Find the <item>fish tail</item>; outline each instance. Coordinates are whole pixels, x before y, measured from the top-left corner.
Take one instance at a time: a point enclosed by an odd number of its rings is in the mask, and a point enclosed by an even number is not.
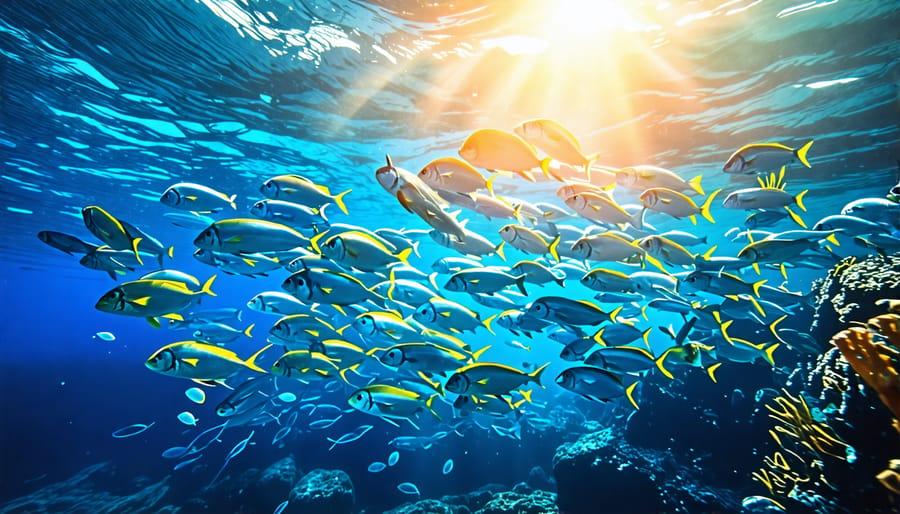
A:
[[[618,315],[622,310],[624,306],[619,306],[611,312],[609,313],[609,317],[611,322],[615,323]]]
[[[345,214],[349,214],[348,210],[344,202],[343,197],[352,191],[352,188],[345,191],[333,197],[333,198],[338,206]]]
[[[494,195],[493,184],[494,180],[500,175],[495,173],[489,178],[485,181],[485,186],[489,193],[493,198]]]
[[[769,330],[774,336],[777,340],[783,343],[785,342],[778,334],[777,329],[777,325],[789,316],[784,314],[769,325]]]
[[[494,251],[503,261],[507,261],[506,260],[503,249],[505,245],[506,241],[502,241],[495,247]]]
[[[525,287],[525,281],[526,275],[523,274],[516,278],[516,284],[521,293],[526,296],[528,294]]]
[[[657,368],[661,371],[663,375],[670,379],[674,379],[674,375],[667,369],[665,368],[664,363],[665,359],[672,350],[672,348],[669,348],[655,361]]]
[[[528,390],[518,390],[519,394],[523,397],[523,401],[530,403],[532,403],[532,399],[531,398],[532,394],[532,390],[530,389]],[[521,405],[521,402],[518,404]]]
[[[785,209],[793,221],[806,230],[807,226],[806,224],[800,216],[795,213],[787,206],[785,206]]]
[[[805,190],[800,193],[794,197],[794,201],[801,210],[805,212],[807,210],[803,203],[802,199],[809,190]]]
[[[769,364],[774,367],[775,365],[773,354],[776,349],[780,346],[780,343],[774,343],[764,350],[764,357]]]
[[[710,212],[710,207],[714,198],[722,191],[719,189],[714,191],[709,195],[704,203],[701,208],[701,215],[705,218],[712,223],[716,223],[712,216]]]
[[[211,296],[218,296],[211,289],[212,284],[218,276],[214,274],[204,283],[202,287],[200,292],[207,294]]]
[[[642,332],[642,336],[641,336],[644,342],[648,349],[648,350],[652,350],[652,349],[649,343],[649,335],[652,330],[652,327],[648,327],[647,329]]]
[[[642,209],[634,214],[628,222],[635,228],[639,230],[643,230],[643,222],[646,211],[646,207],[643,207]]]
[[[557,262],[561,262],[561,260],[557,249],[561,239],[561,236],[558,234],[554,239],[549,246],[548,250],[551,255]]]
[[[398,260],[407,266],[410,266],[409,261],[409,257],[415,249],[411,246],[401,251],[395,255]]]
[[[174,246],[170,246],[167,251],[167,254],[170,259],[173,259],[174,257]]]
[[[717,362],[707,368],[707,373],[713,383],[717,383],[717,380],[715,376],[715,373],[722,364],[721,362]]]
[[[550,157],[546,157],[540,161],[540,167],[542,172],[547,179],[551,179],[551,174],[549,170],[549,165],[552,159]],[[561,181],[558,175],[554,174],[553,178]]]
[[[752,286],[755,296],[759,297],[759,291],[762,286],[763,285],[768,281],[764,279],[764,280],[759,281],[752,284]]]
[[[483,353],[490,348],[491,348],[491,345],[488,345],[473,353],[472,356],[473,360],[478,360]]]
[[[237,196],[238,195],[234,194],[229,197],[229,204],[233,210],[237,210],[237,207],[235,201]]]
[[[245,361],[245,365],[249,368],[255,371],[262,373],[267,373],[264,369],[260,368],[255,362],[260,355],[274,345],[272,344],[268,344],[259,350],[250,357]]]
[[[802,147],[795,151],[795,154],[802,164],[807,168],[812,168],[807,158],[807,154],[810,148],[814,142],[814,140],[810,140],[810,141],[803,145]]]
[[[840,244],[834,233],[828,235],[825,239],[830,242],[836,246],[840,246]]]
[[[699,175],[688,181],[688,183],[692,189],[702,196],[706,194],[705,193],[701,185],[702,175]]]
[[[439,291],[440,289],[436,281],[438,274],[437,272],[432,272],[428,277],[428,279],[430,283],[436,291]]]
[[[717,248],[717,245],[714,245],[708,249],[701,257],[705,260],[709,260],[711,259],[713,254]],[[705,242],[705,236],[704,238],[704,244]]]
[[[634,391],[636,387],[640,381],[635,381],[629,386],[625,389],[626,396],[632,405],[633,405],[636,410],[639,410],[639,407],[633,395]]]
[[[543,387],[545,387],[540,382],[541,376],[545,370],[550,364],[550,362],[548,362],[543,365],[527,376],[531,377],[529,378]]]
[[[436,412],[432,406],[434,399],[441,395],[437,394],[432,395],[426,400],[425,404],[430,413],[440,422],[442,421],[441,416]]]
[[[138,246],[142,239],[141,237],[137,237],[132,240],[132,249],[138,263],[143,267],[143,262],[141,258],[138,250]]]
[[[493,331],[491,327],[491,322],[492,324],[493,320],[497,318],[499,314],[496,314],[496,313],[485,319],[482,323],[488,331],[492,334],[496,335],[494,331]]]
[[[252,335],[252,331],[255,326],[255,323],[251,323],[242,333],[247,337],[250,338],[254,337]]]
[[[600,328],[592,337],[592,338],[595,342],[601,346],[605,347],[608,346],[608,345],[602,337],[603,332],[605,331],[605,327],[602,327],[604,328]]]

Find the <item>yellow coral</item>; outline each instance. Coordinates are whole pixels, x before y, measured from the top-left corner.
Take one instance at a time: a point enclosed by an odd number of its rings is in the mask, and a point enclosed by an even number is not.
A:
[[[898,374],[897,362],[900,361],[900,352],[896,349],[882,343],[874,343],[872,333],[864,327],[853,327],[835,334],[831,341],[841,352],[844,357],[865,382],[877,392],[882,402],[890,409],[894,416],[900,418],[900,374]],[[884,319],[880,316],[869,321],[885,331],[881,334],[891,340],[898,337],[896,320]]]

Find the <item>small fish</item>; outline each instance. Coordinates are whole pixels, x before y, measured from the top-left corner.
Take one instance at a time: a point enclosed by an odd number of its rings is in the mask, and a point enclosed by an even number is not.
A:
[[[692,199],[681,193],[673,190],[658,187],[645,190],[639,198],[644,207],[651,210],[667,214],[677,219],[687,217],[696,225],[696,215],[700,214],[711,223],[715,222],[710,212],[711,203],[721,190],[714,191],[707,197],[702,206],[698,207]]]
[[[556,379],[558,385],[583,397],[590,400],[605,402],[625,395],[637,410],[638,406],[633,396],[633,392],[639,381],[636,377],[628,375],[617,375],[608,371],[588,366],[579,366],[564,370]]]
[[[98,248],[98,246],[83,241],[73,236],[64,233],[52,231],[42,231],[38,233],[38,238],[43,242],[53,247],[70,255],[76,254],[86,254]]]
[[[488,327],[485,322],[481,320],[479,313],[468,308],[461,304],[439,297],[434,297],[416,309],[413,315],[413,319],[427,325],[437,326],[445,330],[457,333],[465,331],[474,331],[480,326]]]
[[[324,232],[310,240],[311,244],[321,252],[325,257],[361,271],[374,271],[381,270],[399,262],[409,265],[408,259],[415,247],[409,247],[400,251],[387,246],[380,240],[364,232],[358,231],[348,231],[328,237],[320,247],[317,242],[319,238],[326,237],[328,233]]]
[[[177,471],[193,463],[202,458],[202,455],[196,455],[198,456],[179,462],[173,467],[173,471]]]
[[[116,336],[110,332],[98,332],[92,337],[108,342],[116,340]]]
[[[549,364],[548,362],[531,373],[526,373],[512,367],[497,363],[477,362],[458,369],[448,380],[445,386],[445,390],[458,394],[497,395],[508,395],[512,391],[530,382],[534,382],[540,385],[540,377]]]
[[[242,335],[248,338],[252,338],[252,331],[256,324],[251,324],[243,330],[236,329],[228,325],[221,323],[210,323],[196,330],[193,335],[195,339],[214,344],[223,344],[231,342],[242,336]]]
[[[605,232],[582,237],[572,245],[573,255],[580,259],[601,262],[625,261],[644,255],[644,250],[633,241],[627,239],[616,233]]]
[[[492,181],[497,175],[492,175],[491,180],[486,181],[479,171],[466,162],[453,157],[442,157],[434,160],[425,165],[417,175],[434,189],[464,193],[473,193],[480,189],[487,189],[492,192]]]
[[[479,129],[470,134],[463,143],[458,153],[461,158],[475,166],[494,171],[503,171],[515,173],[530,181],[535,181],[530,172],[535,168],[540,168],[546,176],[551,157],[540,159],[533,146],[519,136],[515,134],[496,129]]]
[[[155,425],[155,422],[151,422],[150,424],[134,424],[118,429],[111,434],[113,438],[127,438],[135,436],[145,431]]]
[[[398,485],[397,488],[399,491],[405,494],[412,495],[420,496],[419,490],[415,484],[409,482],[405,482]]]
[[[699,175],[688,182],[670,170],[652,165],[637,165],[620,169],[614,172],[617,185],[636,191],[644,191],[651,188],[664,188],[676,191],[693,191],[700,195],[705,195],[701,185],[702,176]]]
[[[331,419],[322,419],[314,421],[309,423],[308,428],[315,430],[323,430],[329,428],[335,424],[338,420],[342,418],[342,414],[336,417]]]
[[[198,404],[202,404],[205,402],[206,396],[205,392],[201,389],[194,387],[185,391],[185,396],[193,402]]]
[[[296,175],[280,175],[265,181],[259,190],[268,198],[293,202],[312,207],[320,208],[327,203],[335,203],[347,215],[348,211],[343,198],[353,190],[348,189],[336,195],[332,195],[328,187],[317,184],[307,178]]]
[[[89,231],[113,250],[131,250],[139,264],[143,264],[138,252],[138,246],[142,239],[132,237],[123,225],[121,221],[110,214],[100,207],[96,206],[87,206],[82,209],[82,215],[85,225]]]
[[[280,200],[267,199],[256,202],[250,209],[250,214],[258,218],[275,222],[283,223],[297,229],[311,230],[325,229],[329,228],[330,224],[325,214],[326,207],[332,204],[326,204],[321,207],[311,207],[291,202]]]
[[[194,241],[194,245],[202,249],[237,254],[284,250],[306,245],[308,241],[306,237],[292,228],[282,224],[265,220],[236,218],[216,221],[199,234]]]
[[[445,475],[449,474],[453,469],[454,465],[454,463],[452,459],[447,459],[444,464],[442,468],[442,474]]]
[[[164,346],[147,359],[145,365],[153,371],[169,376],[200,380],[217,380],[224,379],[240,371],[247,369],[261,373],[266,371],[255,364],[256,359],[272,345],[267,345],[246,360],[242,360],[233,352],[217,346],[195,341],[184,341],[174,343]]]
[[[328,441],[332,443],[332,446],[328,448],[330,452],[336,445],[343,444],[348,444],[359,439],[374,427],[371,425],[361,425],[351,432],[344,434],[337,439],[328,438]]]
[[[796,149],[777,143],[760,143],[745,145],[732,154],[728,159],[723,167],[724,173],[747,174],[760,174],[778,169],[797,160],[807,168],[812,168],[807,159],[807,154],[814,141],[810,140],[800,148]]]
[[[216,276],[214,275],[203,284],[199,291],[192,290],[183,282],[167,280],[142,279],[123,283],[106,293],[97,301],[95,308],[103,312],[132,316],[145,317],[154,327],[159,328],[157,317],[173,317],[177,319],[183,319],[179,313],[198,301],[200,296],[204,295],[217,296],[210,288]]]
[[[524,285],[526,276],[524,274],[515,276],[498,269],[483,268],[462,270],[451,276],[443,288],[448,291],[465,292],[472,294],[492,294],[515,284],[523,295],[528,295]]]
[[[194,416],[191,412],[185,411],[180,413],[179,413],[177,417],[179,421],[186,425],[191,426],[196,426],[199,420],[199,419]]]
[[[258,312],[283,316],[305,313],[309,313],[311,309],[291,295],[280,291],[266,291],[257,294],[252,299],[247,302],[248,307]]]
[[[585,155],[577,138],[559,122],[549,119],[535,119],[522,122],[514,128],[515,134],[537,147],[554,159],[563,163],[583,168],[586,176],[589,180],[592,161],[597,159],[597,154]],[[561,182],[566,181],[557,175],[555,178]]]
[[[237,208],[235,203],[236,195],[227,195],[207,186],[193,183],[178,183],[168,187],[159,200],[165,205],[187,211],[202,213],[208,213],[217,212],[229,207],[233,210]]]
[[[433,409],[432,404],[438,394],[428,395],[387,384],[371,384],[355,391],[348,399],[349,405],[357,410],[380,418],[396,426],[396,420],[407,420],[413,427],[418,428],[412,418],[420,412],[427,411],[440,421],[441,419],[437,412]]]
[[[556,283],[561,287],[565,287],[565,278],[564,274],[552,269],[537,261],[524,260],[518,262],[512,266],[511,270],[516,273],[524,274],[526,283],[528,282],[542,285],[551,281]]]
[[[388,466],[392,466],[396,465],[399,460],[400,455],[398,451],[393,451],[389,456],[388,462]]]
[[[283,281],[282,288],[304,302],[309,303],[319,303],[339,306],[356,304],[369,300],[382,303],[384,298],[367,287],[358,279],[349,274],[314,268],[301,270],[293,274]]]
[[[523,226],[510,224],[505,226],[500,229],[499,233],[502,239],[511,246],[520,250],[530,253],[539,255],[549,253],[553,256],[555,260],[560,261],[557,249],[560,239],[559,235],[551,240],[538,232]]]
[[[595,305],[585,300],[574,300],[569,298],[554,296],[546,296],[533,301],[526,311],[526,315],[561,324],[574,325],[596,325],[609,320],[615,321],[616,316],[621,309],[620,307],[609,313],[604,311]]]
[[[377,473],[382,471],[388,467],[384,462],[375,461],[368,465],[367,470],[372,473]]]
[[[289,504],[289,500],[285,500],[278,505],[273,512],[273,514],[282,514],[282,512],[286,509]]]

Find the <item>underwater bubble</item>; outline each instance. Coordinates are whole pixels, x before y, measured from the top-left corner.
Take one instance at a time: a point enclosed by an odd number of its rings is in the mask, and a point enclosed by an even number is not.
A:
[[[186,425],[192,426],[196,426],[199,420],[191,412],[185,411],[177,415],[177,419]]]
[[[421,495],[416,485],[409,482],[405,482],[398,485],[397,488],[401,493],[412,495]]]
[[[454,465],[454,463],[452,459],[447,459],[444,464],[442,470],[442,474],[446,475],[450,473],[453,469]]]
[[[283,402],[286,403],[291,403],[297,400],[297,398],[295,394],[289,392],[285,392],[283,393],[282,393],[277,396],[278,400]]]
[[[375,461],[370,464],[367,468],[369,472],[373,473],[377,473],[383,471],[387,466],[384,462]]]
[[[97,332],[93,337],[93,338],[98,339],[109,342],[110,341],[114,341],[116,338],[116,336],[110,332]]]
[[[390,454],[388,461],[388,466],[394,466],[399,460],[400,456],[398,451],[395,451]]]
[[[186,397],[195,403],[200,404],[204,404],[206,397],[205,392],[199,388],[194,387],[186,390],[185,393]]]

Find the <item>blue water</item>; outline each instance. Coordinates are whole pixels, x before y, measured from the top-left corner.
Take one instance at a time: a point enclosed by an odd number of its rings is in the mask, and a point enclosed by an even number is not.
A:
[[[159,480],[176,463],[159,455],[219,422],[213,409],[228,391],[207,388],[207,403],[195,406],[183,394],[193,383],[155,374],[143,365],[149,355],[166,344],[190,338],[189,332],[155,329],[141,319],[101,313],[92,306],[115,282],[39,241],[36,232],[55,229],[96,243],[81,221],[81,207],[96,204],[176,248],[166,265],[204,279],[217,271],[190,257],[198,230],[176,227],[163,215],[176,211],[158,202],[163,190],[177,182],[196,182],[237,196],[238,216],[247,216],[265,179],[296,172],[337,192],[348,190],[349,217],[332,210],[330,220],[370,228],[428,228],[380,187],[373,175],[389,153],[395,165],[415,172],[435,157],[453,156],[467,135],[481,127],[511,128],[527,118],[552,118],[564,123],[603,164],[618,167],[647,162],[671,169],[686,179],[702,173],[704,190],[728,192],[755,185],[754,177],[722,174],[722,166],[732,151],[751,142],[777,141],[796,148],[812,138],[811,170],[794,163],[786,172],[789,192],[807,190],[805,220],[811,224],[857,198],[884,196],[897,180],[900,8],[886,1],[826,2],[709,1],[692,3],[620,2],[651,28],[637,33],[602,26],[603,39],[583,38],[561,26],[542,31],[555,17],[537,14],[542,2],[526,2],[514,9],[504,2],[319,2],[203,0],[198,2],[85,0],[56,5],[11,1],[0,4],[0,193],[0,300],[5,321],[0,325],[0,503],[21,496],[99,462],[113,460],[124,485],[140,474]],[[470,425],[426,451],[401,453],[399,464],[375,475],[365,470],[372,461],[387,462],[391,438],[452,429],[423,418],[422,432],[353,411],[327,430],[292,432],[281,447],[270,445],[278,424],[255,428],[254,442],[226,468],[232,474],[294,454],[301,469],[345,469],[355,483],[358,510],[381,511],[413,499],[397,490],[399,482],[415,481],[425,499],[472,491],[487,483],[516,484],[538,465],[550,474],[555,447],[580,435],[525,427],[521,441]],[[540,334],[529,340],[498,328],[496,338],[482,329],[463,338],[477,348],[491,342],[490,360],[519,368],[551,362],[529,412],[544,420],[568,409],[588,418],[622,424],[632,409],[623,398],[607,404],[586,401],[552,383],[569,364],[557,358],[562,346]],[[220,275],[202,308],[242,307],[241,329],[256,322],[253,340],[241,339],[229,346],[244,358],[262,346],[275,317],[251,311],[245,304],[257,292],[279,289],[287,271],[256,278]],[[732,389],[781,388],[784,375],[761,361],[723,366],[728,386],[696,388],[691,394],[722,402]],[[719,246],[716,255],[735,255],[744,244],[727,241],[725,231],[742,223],[746,212],[723,209],[719,200],[713,206],[716,225],[652,216],[656,228],[695,231]],[[203,488],[249,427],[229,429],[195,466],[175,472],[176,480]],[[556,182],[503,177],[496,182],[497,194],[560,205]],[[760,466],[758,455],[735,456],[735,475],[720,481],[746,495],[766,493],[749,475]],[[424,237],[411,264],[429,273],[434,260],[454,253]],[[529,300],[555,293],[588,300],[595,293],[570,280],[567,288],[528,286]],[[510,220],[490,220],[465,210],[469,228],[499,243],[498,229]],[[787,287],[805,293],[825,269],[791,270]],[[496,42],[511,35],[545,42],[542,51],[521,54]],[[328,441],[367,423],[375,426],[362,440],[328,451]],[[660,311],[637,323],[642,328],[681,324],[681,317]],[[137,437],[116,440],[109,435],[121,426],[156,423]],[[456,292],[444,294],[487,316],[495,312]],[[657,355],[673,343],[655,327],[650,344]],[[775,361],[786,370],[809,357],[783,352]],[[346,386],[322,399],[348,410]],[[187,409],[200,418],[199,427],[185,427],[175,417]],[[868,255],[872,251],[844,243],[838,255]],[[616,190],[617,201],[636,204],[638,193]],[[678,425],[689,441],[693,420],[666,419]],[[530,256],[508,248],[509,264]],[[117,335],[110,343],[92,337],[103,330]],[[642,387],[668,388],[658,375]],[[532,346],[529,352],[502,343],[514,340]],[[448,457],[456,464],[448,476],[440,472]],[[782,282],[778,272],[766,272],[772,286]],[[125,278],[132,280],[155,267],[151,264]],[[720,442],[691,441],[715,449]],[[256,508],[269,513],[278,502]]]

